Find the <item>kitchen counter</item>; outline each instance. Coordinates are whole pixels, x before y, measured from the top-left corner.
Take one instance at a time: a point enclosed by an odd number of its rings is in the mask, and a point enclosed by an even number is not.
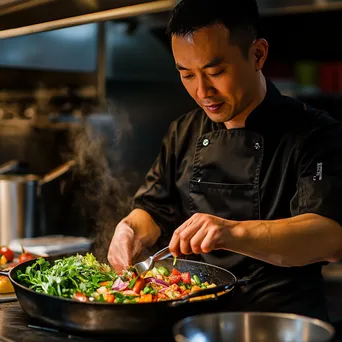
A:
[[[52,330],[45,330],[39,329],[40,323],[32,320],[27,316],[21,308],[18,302],[0,303],[0,342],[19,342],[23,341],[28,342],[60,342],[68,340],[86,342],[107,341],[128,342],[133,341],[135,342],[141,340],[141,336],[128,338],[127,336],[117,336],[113,335],[109,337],[95,336],[94,337],[69,335],[68,333],[58,331],[44,325],[44,329],[50,329]],[[164,336],[154,337],[146,336],[146,340],[150,342],[158,341],[169,342],[175,341],[171,338],[168,339]]]

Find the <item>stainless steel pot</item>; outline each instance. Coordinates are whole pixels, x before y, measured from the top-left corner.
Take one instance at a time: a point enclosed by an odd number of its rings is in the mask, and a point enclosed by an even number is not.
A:
[[[334,328],[329,324],[319,320],[293,314],[271,313],[247,312],[231,312],[227,313],[223,313],[200,315],[186,318],[177,323],[173,329],[174,338],[178,342],[279,342],[325,342],[332,341],[335,333]]]
[[[30,174],[26,175],[8,174],[4,174],[0,175],[0,245],[8,245],[11,240],[19,238],[27,238],[39,235],[39,226],[37,216],[37,204],[41,191],[42,186],[66,173],[76,163],[73,161],[68,161],[42,177]],[[10,165],[17,165],[13,161],[0,166],[0,173],[8,172]]]

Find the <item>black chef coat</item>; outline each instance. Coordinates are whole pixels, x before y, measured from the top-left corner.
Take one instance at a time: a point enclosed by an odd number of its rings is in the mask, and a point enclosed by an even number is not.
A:
[[[174,230],[195,212],[208,213],[230,220],[270,220],[286,218],[306,213],[315,213],[342,223],[342,125],[326,113],[309,107],[301,102],[282,95],[271,82],[267,80],[267,92],[264,100],[248,117],[244,128],[227,129],[223,123],[213,123],[200,107],[172,123],[162,144],[159,156],[147,174],[145,182],[135,195],[133,207],[146,210],[161,228],[163,237],[170,239]],[[323,263],[317,263],[302,267],[278,267],[244,256],[226,251],[215,251],[201,256],[205,261],[228,269],[241,278],[263,264],[266,272],[256,282],[245,287],[240,309],[291,312],[326,319],[321,269]]]

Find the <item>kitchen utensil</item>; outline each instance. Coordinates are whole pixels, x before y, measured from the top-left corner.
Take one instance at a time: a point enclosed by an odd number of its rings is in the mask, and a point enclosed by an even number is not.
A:
[[[135,264],[134,267],[138,274],[139,275],[140,275],[146,272],[152,268],[153,268],[154,263],[159,260],[163,260],[171,256],[172,255],[169,250],[169,247],[167,246],[154,254],[154,255],[141,262]]]
[[[32,318],[66,331],[99,334],[123,334],[130,335],[154,332],[163,335],[171,331],[172,325],[177,321],[185,317],[200,313],[215,312],[229,309],[234,287],[229,288],[225,293],[215,299],[187,301],[175,307],[172,301],[162,301],[150,303],[126,304],[114,304],[99,302],[84,302],[47,295],[29,289],[17,282],[17,273],[20,269],[23,272],[36,261],[32,260],[15,266],[9,273],[0,271],[2,275],[8,274],[16,293],[19,302],[24,311]],[[234,274],[222,268],[200,262],[180,259],[175,266],[181,272],[189,272],[193,274],[197,274],[201,281],[206,281],[221,285],[236,281]],[[173,258],[155,262],[156,267],[163,266],[169,269],[173,268]],[[52,263],[52,259],[47,258],[48,262]]]
[[[76,163],[72,160],[61,165],[42,177],[33,174],[23,175],[10,174],[0,175],[0,245],[8,245],[13,240],[19,238],[39,236],[39,226],[37,220],[37,201],[40,195],[42,186],[66,173]]]
[[[225,313],[209,314],[195,316],[186,318],[177,323],[173,329],[173,334],[176,342],[196,342],[200,341],[213,342],[221,342],[225,341],[234,342],[326,342],[331,341],[334,335],[334,329],[331,325],[320,320],[292,314],[249,312],[229,312]]]

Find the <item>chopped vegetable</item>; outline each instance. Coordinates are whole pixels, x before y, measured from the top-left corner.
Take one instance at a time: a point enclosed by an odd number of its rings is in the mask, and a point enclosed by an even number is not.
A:
[[[0,293],[3,294],[7,293],[11,293],[15,291],[11,282],[7,276],[0,276]]]
[[[166,267],[160,266],[162,267],[158,267],[158,270],[159,274],[164,275],[162,276],[167,276],[171,273],[168,272],[170,271],[165,268]]]
[[[197,285],[201,285],[201,281],[197,275],[194,275],[193,278],[196,284]]]
[[[138,276],[132,268],[126,270],[120,275],[113,271],[108,265],[99,263],[91,253],[84,256],[78,255],[56,260],[52,266],[49,262],[42,258],[37,259],[31,266],[26,267],[25,272],[19,270],[17,273],[18,281],[22,284],[38,292],[65,298],[71,298],[83,302],[97,302],[121,304],[136,303],[150,303],[159,301],[180,299],[192,292],[198,291],[204,288],[217,286],[214,284],[202,283],[199,277],[195,274],[191,276],[189,272],[181,272],[174,268],[171,271],[162,266],[156,267],[142,275]],[[209,298],[202,295],[201,299]]]

